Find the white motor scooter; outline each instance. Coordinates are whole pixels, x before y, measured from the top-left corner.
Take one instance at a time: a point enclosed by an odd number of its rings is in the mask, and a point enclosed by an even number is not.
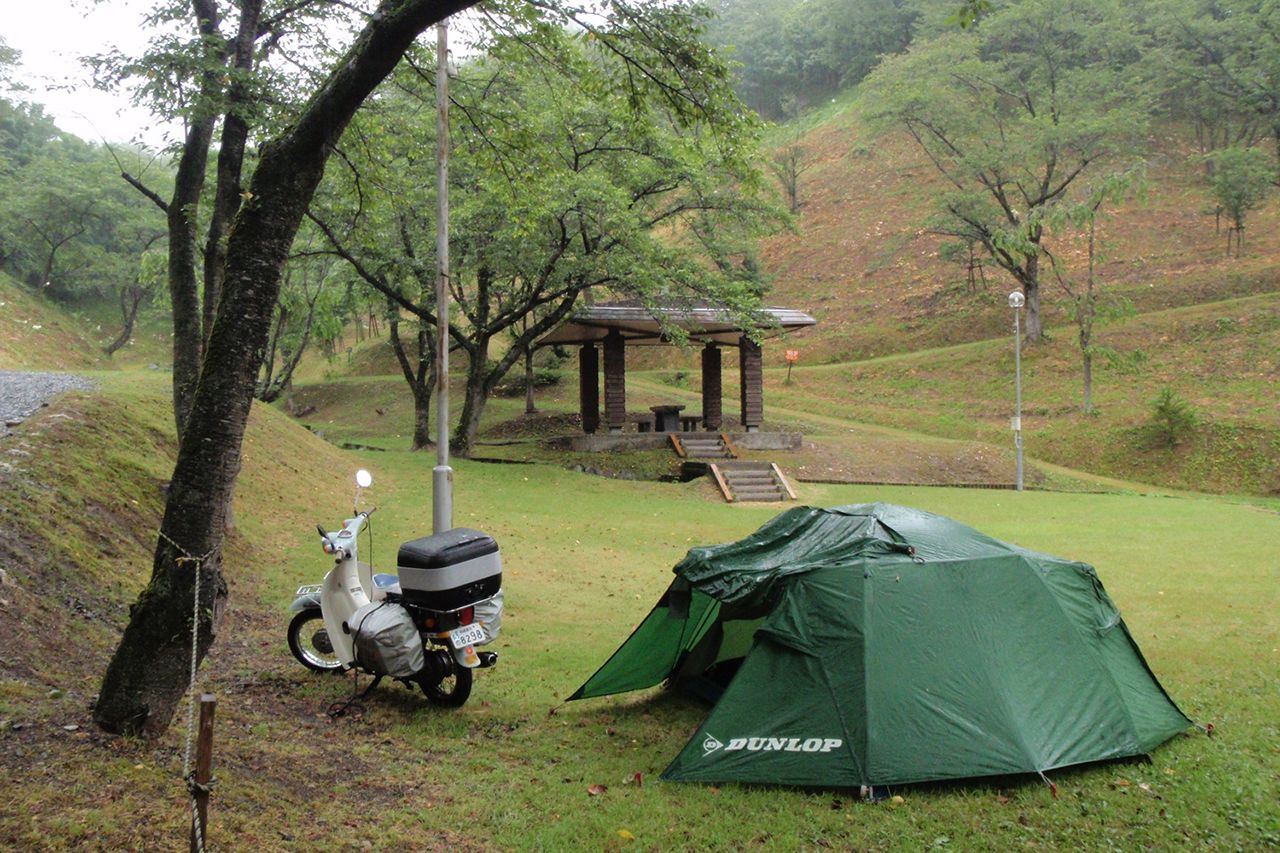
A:
[[[290,610],[295,612],[287,635],[293,656],[313,671],[329,672],[357,668],[376,676],[370,691],[387,675],[409,686],[418,685],[433,704],[455,708],[465,703],[472,689],[474,669],[495,665],[497,653],[475,649],[494,640],[499,632],[502,610],[501,567],[497,545],[490,536],[464,527],[402,544],[398,554],[399,576],[374,573],[371,566],[358,560],[358,537],[376,509],[372,508],[344,521],[342,529],[331,533],[318,526],[324,552],[335,556],[335,564],[321,584],[300,587]],[[372,476],[363,469],[357,473],[356,511],[362,489],[372,485]]]

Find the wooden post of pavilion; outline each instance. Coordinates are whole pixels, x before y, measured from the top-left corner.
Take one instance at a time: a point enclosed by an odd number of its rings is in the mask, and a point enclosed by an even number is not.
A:
[[[616,328],[611,328],[604,339],[604,375],[605,419],[610,433],[620,433],[624,430],[626,422],[625,361],[625,341],[620,331]]]
[[[715,342],[709,342],[704,347],[701,354],[702,398],[703,425],[706,430],[718,431],[722,424],[722,353]]]
[[[762,348],[744,334],[739,341],[740,394],[741,404],[741,420],[745,432],[758,432],[763,420],[763,395]]]
[[[586,434],[594,434],[600,425],[599,400],[599,352],[593,343],[586,343],[580,349],[580,409],[583,429]]]

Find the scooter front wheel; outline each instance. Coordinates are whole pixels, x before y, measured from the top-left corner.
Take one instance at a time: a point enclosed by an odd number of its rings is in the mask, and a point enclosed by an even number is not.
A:
[[[288,630],[288,645],[295,658],[309,669],[319,672],[336,672],[342,670],[343,666],[336,654],[327,633],[321,611],[315,608],[307,608],[298,613],[291,621]]]
[[[439,681],[433,682],[426,680],[419,681],[420,686],[431,704],[443,707],[459,708],[468,700],[473,684],[473,670],[454,663],[450,674]]]

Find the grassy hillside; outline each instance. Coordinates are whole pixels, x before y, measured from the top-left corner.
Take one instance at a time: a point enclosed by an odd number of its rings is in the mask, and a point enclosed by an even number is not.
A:
[[[801,175],[798,232],[774,237],[764,248],[765,269],[773,278],[772,302],[809,311],[819,320],[819,326],[796,341],[809,362],[852,361],[1005,335],[1011,320],[1004,297],[1016,286],[1011,277],[993,267],[986,270],[986,281],[970,291],[963,266],[938,256],[943,239],[926,230],[936,194],[946,189],[936,171],[905,133],[873,138],[862,121],[856,90],[800,123],[808,170]],[[1107,290],[1131,299],[1139,313],[1280,290],[1280,198],[1251,214],[1243,258],[1226,258],[1224,237],[1218,235],[1200,164],[1196,162],[1180,129],[1162,129],[1150,138],[1150,191],[1144,203],[1132,202],[1107,215],[1099,231],[1106,259],[1098,273]],[[1060,291],[1046,270],[1042,293],[1047,306],[1046,326],[1067,322]],[[1084,246],[1056,243],[1049,241],[1071,269],[1080,270]],[[791,140],[790,128],[779,131],[779,139]]]
[[[1023,351],[1023,427],[1033,486],[1045,482],[1037,460],[1097,475],[1173,488],[1233,494],[1280,495],[1280,405],[1275,392],[1280,380],[1280,292],[1145,312],[1099,328],[1097,341],[1129,357],[1121,366],[1096,358],[1092,415],[1083,415],[1080,355],[1072,326],[1053,328],[1046,343]],[[777,343],[766,346],[766,428],[804,432],[807,444],[801,453],[773,454],[789,475],[798,479],[952,484],[969,483],[1008,484],[1012,475],[1013,348],[1010,331],[997,338],[855,362],[797,367],[788,383]],[[333,440],[400,449],[408,444],[413,412],[401,377],[363,375],[298,384],[292,399],[295,410],[307,411],[302,420]],[[502,445],[482,449],[481,455],[572,464],[592,461],[539,452],[536,439],[577,430],[575,374],[566,368],[558,386],[537,390],[538,417],[524,416],[524,398],[494,398],[487,413],[481,441]],[[699,407],[696,366],[628,372],[628,407],[634,411],[672,400]],[[1188,401],[1199,422],[1176,446],[1160,446],[1147,432],[1154,400],[1166,386]],[[614,460],[595,464],[656,474],[658,466],[674,467],[669,453],[649,460]],[[725,374],[726,416],[734,417],[736,366],[727,364]],[[356,350],[355,363],[368,366],[379,345],[375,341]],[[461,377],[453,377],[454,413],[460,407]],[[676,354],[670,358],[695,360],[695,353]]]
[[[60,370],[82,369],[98,365],[105,358],[85,335],[85,323],[67,313],[64,309],[23,287],[6,274],[0,272],[0,369],[27,369]]]
[[[794,465],[816,479],[888,480],[910,482],[1005,482],[1011,443],[1007,419],[1012,413],[1011,278],[993,267],[971,288],[961,265],[940,258],[941,239],[924,228],[943,183],[909,138],[896,134],[872,139],[860,119],[855,90],[776,134],[789,143],[797,130],[807,154],[797,231],[770,239],[762,255],[775,285],[769,301],[810,311],[819,325],[785,343],[802,353],[793,384],[784,385],[783,344],[766,344],[766,416],[772,427],[803,429],[824,458],[795,456]],[[1096,341],[1129,358],[1127,368],[1096,359],[1094,417],[1081,414],[1080,356],[1062,292],[1047,272],[1042,286],[1049,340],[1024,352],[1024,420],[1028,455],[1045,463],[1167,487],[1227,493],[1274,494],[1280,491],[1280,301],[1280,199],[1251,214],[1244,257],[1228,259],[1215,228],[1202,173],[1179,128],[1158,128],[1150,138],[1150,192],[1106,216],[1100,234],[1105,257],[1098,273],[1105,292],[1131,303],[1134,314],[1097,330]],[[384,341],[362,343],[328,363],[313,359],[301,373],[297,399],[317,408],[307,421],[345,441],[410,434],[408,399]],[[629,406],[637,411],[672,398],[696,406],[697,353],[630,350]],[[1201,422],[1177,447],[1157,448],[1143,432],[1154,400],[1165,386],[1190,402]],[[486,423],[492,438],[531,438],[558,425],[523,421],[519,401],[497,400]],[[558,418],[573,414],[572,369],[562,375],[566,387],[539,393],[539,405]],[[1085,247],[1050,236],[1049,241],[1068,269],[1080,272]],[[872,425],[902,430],[888,444],[864,441]],[[729,357],[724,394],[731,414],[736,368]],[[486,454],[532,458],[518,448]]]
[[[155,367],[166,368],[171,362],[172,324],[166,312],[152,308],[141,311],[130,343],[108,358],[102,350],[122,328],[118,309],[111,300],[92,299],[73,305],[53,302],[21,285],[4,273],[0,273],[0,369],[47,370],[120,369]]]
[[[1068,328],[1058,329],[1050,343],[1023,351],[1024,437],[1028,455],[1086,471],[1188,489],[1231,493],[1280,494],[1280,402],[1275,394],[1280,373],[1280,294],[1270,294],[1145,314],[1102,330],[1101,340],[1121,351],[1141,350],[1146,360],[1138,370],[1097,367],[1094,383],[1095,416],[1081,414],[1081,357]],[[813,412],[848,410],[855,419],[956,439],[977,440],[1003,447],[1011,444],[1008,421],[1013,409],[1013,341],[1000,339],[849,364],[796,369],[791,386],[783,384],[784,369],[774,368],[767,384],[773,405]],[[1179,445],[1169,448],[1153,445],[1142,428],[1150,420],[1153,402],[1163,387],[1173,388],[1193,406],[1200,423]]]
[[[150,557],[176,452],[167,382],[154,376],[95,375],[104,392],[66,394],[21,425],[4,440],[7,462],[0,469],[0,510],[0,563],[7,571],[10,609],[0,609],[0,621],[36,614],[49,631],[20,631],[11,624],[2,629],[17,645],[6,645],[5,674],[32,678],[31,690],[64,686],[90,676],[94,668],[73,651],[80,646],[102,656],[126,616],[124,609],[150,575]],[[253,565],[272,553],[277,532],[285,522],[307,529],[310,505],[299,502],[302,496],[324,495],[334,500],[348,490],[321,473],[329,467],[347,467],[338,450],[288,423],[283,416],[266,407],[255,408],[246,437],[236,507],[239,528],[231,543],[229,564]],[[237,577],[251,592],[258,582],[250,571]],[[63,617],[68,607],[85,621],[68,623]],[[49,635],[65,627],[69,633]]]
[[[901,802],[860,805],[854,792],[664,784],[656,778],[706,713],[705,706],[658,690],[564,706],[559,704],[626,636],[669,582],[669,568],[689,547],[741,538],[777,511],[712,501],[700,485],[622,482],[551,468],[456,461],[456,521],[492,532],[502,546],[508,605],[497,668],[480,674],[472,701],[458,712],[438,711],[396,685],[372,693],[362,716],[328,720],[323,709],[351,692],[349,681],[305,672],[284,648],[285,608],[297,583],[317,581],[329,562],[315,546],[311,523],[339,519],[350,505],[350,471],[363,464],[375,473],[375,565],[388,568],[398,542],[428,532],[432,456],[396,451],[356,455],[339,452],[269,409],[255,410],[237,494],[239,529],[226,568],[233,591],[224,628],[201,674],[201,687],[218,696],[210,838],[215,849],[662,850],[984,848],[1263,848],[1276,843],[1277,706],[1271,677],[1277,643],[1274,543],[1280,536],[1280,510],[1208,499],[805,485],[803,498],[819,506],[881,499],[942,512],[1024,546],[1094,562],[1153,669],[1188,714],[1217,726],[1214,739],[1191,732],[1155,750],[1150,764],[1128,763],[1054,772],[1058,796],[1034,779],[901,789]],[[180,781],[184,725],[152,743],[103,737],[93,729],[87,708],[129,602],[144,581],[171,452],[164,388],[155,381],[107,375],[102,394],[66,397],[8,438],[0,540],[9,577],[0,589],[4,649],[0,662],[0,845],[12,849],[169,849],[185,845],[186,796]]]

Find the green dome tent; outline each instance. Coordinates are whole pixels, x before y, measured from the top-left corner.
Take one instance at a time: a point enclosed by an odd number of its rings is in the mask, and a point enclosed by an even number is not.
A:
[[[667,679],[718,700],[702,726],[662,775],[669,780],[833,786],[870,786],[1025,773],[1145,753],[1192,724],[1158,684],[1092,567],[1007,545],[947,518],[893,505],[871,504],[825,509],[802,507],[783,513],[738,543],[693,549],[674,569],[677,577],[649,616],[571,699],[588,698],[648,687]]]

